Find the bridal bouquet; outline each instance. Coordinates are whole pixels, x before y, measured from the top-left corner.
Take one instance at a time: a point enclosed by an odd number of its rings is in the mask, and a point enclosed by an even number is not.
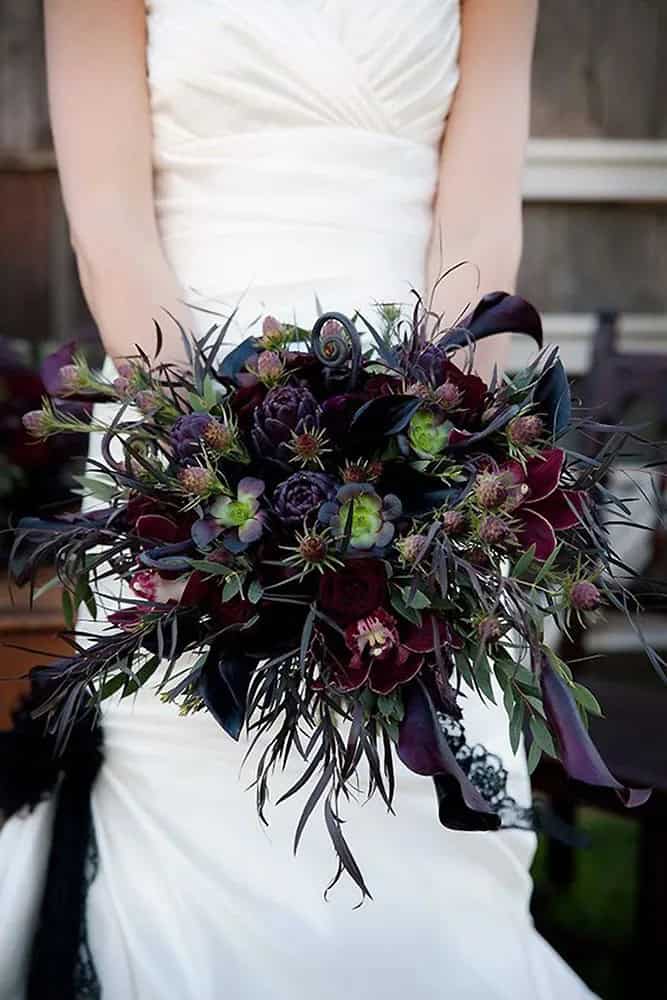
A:
[[[52,399],[24,420],[37,439],[64,431],[102,434],[102,461],[82,480],[83,492],[98,499],[88,512],[20,522],[12,556],[12,574],[20,586],[45,562],[54,564],[72,629],[77,608],[84,605],[94,619],[104,578],[122,578],[125,596],[103,632],[84,645],[85,626],[79,624],[71,656],[34,670],[44,696],[39,708],[62,747],[78,718],[112,694],[130,695],[146,683],[185,713],[207,710],[234,739],[246,726],[254,743],[263,737],[254,787],[261,816],[269,799],[271,773],[289,757],[302,761],[302,775],[284,797],[310,787],[294,842],[319,801],[339,865],[367,893],[363,876],[342,833],[340,811],[343,799],[378,793],[391,811],[395,788],[395,754],[410,770],[433,779],[441,823],[454,829],[491,830],[502,824],[499,802],[453,739],[464,696],[504,701],[513,749],[528,732],[531,768],[543,753],[559,758],[572,778],[616,789],[629,806],[645,801],[648,792],[623,788],[606,767],[587,734],[586,715],[600,711],[595,699],[544,640],[544,623],[550,617],[566,633],[572,618],[590,617],[602,604],[624,605],[611,575],[616,561],[604,522],[607,508],[623,507],[603,483],[620,443],[612,436],[597,459],[573,453],[561,441],[573,421],[568,381],[555,349],[542,352],[529,368],[487,384],[471,371],[475,342],[503,331],[531,336],[541,346],[541,322],[534,308],[518,296],[488,294],[458,326],[445,329],[419,300],[410,320],[385,306],[379,330],[363,319],[368,351],[352,321],[338,312],[321,315],[310,333],[266,317],[260,333],[225,353],[229,321],[196,343],[184,336],[189,365],[157,364],[141,353],[123,362],[113,383],[93,373],[69,345],[50,359],[45,376]],[[115,401],[108,423],[79,424],[59,408],[58,399]]]

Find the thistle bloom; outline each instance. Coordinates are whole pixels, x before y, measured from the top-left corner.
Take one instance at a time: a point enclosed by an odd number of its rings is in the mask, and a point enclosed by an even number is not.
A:
[[[335,499],[322,505],[319,512],[319,519],[322,523],[330,525],[336,534],[342,536],[349,532],[349,548],[360,550],[381,549],[389,545],[393,538],[395,529],[393,522],[400,516],[402,508],[400,500],[395,495],[389,494],[382,498],[370,484],[347,483],[339,489]]]
[[[590,611],[595,610],[600,606],[601,600],[601,595],[597,586],[590,581],[586,580],[581,580],[574,583],[571,587],[569,593],[569,601],[572,607],[578,610]]]
[[[260,538],[264,527],[264,517],[260,510],[259,497],[264,493],[265,485],[262,480],[251,477],[244,477],[238,484],[236,497],[224,496],[215,501],[210,510],[211,517],[227,531],[227,541],[238,542],[244,547]]]

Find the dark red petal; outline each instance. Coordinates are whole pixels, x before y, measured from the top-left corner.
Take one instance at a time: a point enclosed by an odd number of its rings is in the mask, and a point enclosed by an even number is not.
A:
[[[444,826],[455,829],[484,830],[498,829],[501,820],[462,771],[443,733],[432,701],[425,686],[418,680],[413,682],[404,690],[405,715],[400,725],[397,753],[404,765],[417,774],[433,776],[438,793],[439,819]]]
[[[167,542],[173,542],[181,539],[182,533],[176,523],[169,518],[159,515],[148,514],[138,517],[136,524],[136,530],[138,535],[143,538]]]
[[[331,678],[333,686],[338,690],[342,692],[347,692],[356,690],[360,687],[367,681],[370,671],[370,664],[364,660],[361,656],[355,654],[346,665],[336,664],[332,671]]]
[[[535,557],[539,560],[545,560],[553,552],[557,543],[555,534],[549,522],[536,511],[527,507],[521,507],[517,513],[521,520],[521,525],[516,533],[520,546],[526,550],[535,544]]]
[[[537,457],[529,459],[526,464],[526,472],[525,481],[529,484],[530,492],[528,501],[532,504],[549,496],[558,486],[565,458],[564,452],[560,449],[551,449],[541,453]]]
[[[393,656],[373,659],[370,666],[369,683],[371,690],[378,694],[384,695],[388,694],[401,684],[405,684],[414,678],[421,668],[422,664],[422,658],[400,649],[395,650]]]
[[[584,500],[584,494],[578,491],[570,491],[556,490],[545,499],[536,503],[530,503],[530,508],[544,517],[555,530],[564,530],[574,527],[580,520],[577,511],[581,511]]]
[[[401,639],[401,645],[412,652],[419,653],[433,652],[435,645],[433,624],[435,620],[433,615],[423,614],[421,625],[407,625]],[[448,645],[450,638],[449,630],[444,622],[436,622],[441,645]]]
[[[570,777],[594,786],[613,788],[627,807],[642,805],[650,797],[650,790],[627,788],[612,775],[593,742],[583,722],[575,702],[564,681],[554,670],[547,656],[542,654],[540,661],[540,680],[546,714],[551,730],[555,734],[562,764]]]
[[[76,341],[69,341],[54,352],[45,357],[40,367],[40,373],[45,389],[50,396],[57,396],[63,392],[63,385],[60,373],[62,367],[73,364],[76,347]]]

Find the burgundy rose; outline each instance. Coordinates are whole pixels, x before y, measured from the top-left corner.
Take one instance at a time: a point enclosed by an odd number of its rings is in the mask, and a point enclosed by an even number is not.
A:
[[[333,441],[342,441],[349,431],[353,416],[363,403],[367,401],[367,397],[360,393],[350,393],[331,396],[322,403],[322,422]]]
[[[369,614],[383,604],[387,595],[387,578],[384,566],[380,560],[359,558],[349,561],[338,571],[329,570],[322,574],[319,590],[318,602],[322,610],[340,625],[347,625]]]

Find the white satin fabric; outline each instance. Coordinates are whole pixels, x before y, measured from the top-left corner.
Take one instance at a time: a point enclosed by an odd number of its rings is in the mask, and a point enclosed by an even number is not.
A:
[[[357,891],[343,880],[326,903],[321,894],[336,866],[319,810],[313,815],[296,859],[291,845],[301,799],[272,809],[268,830],[256,818],[251,763],[241,771],[244,741],[238,747],[204,714],[184,719],[147,689],[132,699],[106,706],[104,764],[95,786],[92,805],[100,865],[88,897],[88,934],[105,1000],[400,1000],[579,1000],[592,995],[533,929],[529,913],[534,836],[528,832],[455,833],[439,826],[432,783],[399,767],[395,816],[388,816],[379,799],[348,807],[346,831],[375,898],[356,911]],[[266,312],[307,325],[316,314],[316,295],[324,307],[350,311],[376,301],[403,301],[422,280],[442,127],[457,80],[459,9],[457,0],[156,0],[148,6],[148,60],[153,113],[157,212],[166,251],[190,301],[222,313],[241,303],[232,341],[241,337],[248,323]],[[53,804],[45,803],[29,816],[10,820],[0,838],[0,1000],[21,1000],[29,939],[45,866]],[[509,792],[525,804],[530,797],[524,758],[511,755],[504,711],[469,699],[465,712],[468,737],[500,755],[510,771]],[[275,797],[297,773],[292,765],[274,783]],[[213,319],[201,311],[196,324],[204,330]]]

